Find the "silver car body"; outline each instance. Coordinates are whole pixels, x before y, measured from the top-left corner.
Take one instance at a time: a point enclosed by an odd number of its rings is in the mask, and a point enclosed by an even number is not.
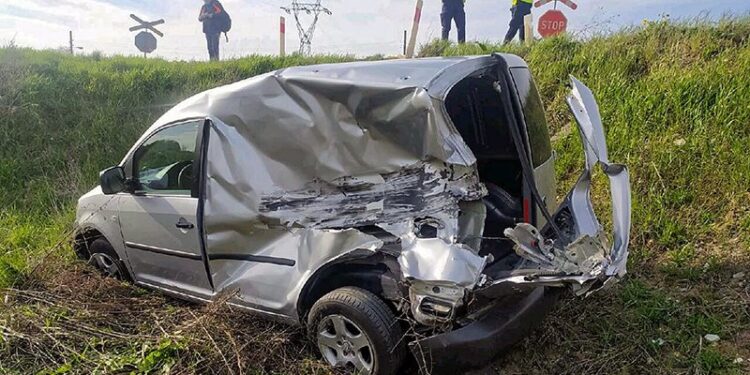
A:
[[[423,325],[440,322],[419,309],[425,299],[441,300],[455,307],[473,293],[495,294],[507,286],[532,285],[570,286],[579,293],[587,293],[624,275],[630,226],[630,195],[627,168],[609,162],[603,128],[593,94],[575,78],[569,102],[577,119],[586,152],[585,172],[559,207],[555,201],[554,156],[533,170],[533,183],[523,188],[536,208],[533,221],[505,229],[521,261],[499,273],[490,272],[493,257],[479,254],[477,239],[482,240],[485,210],[480,200],[488,193],[477,172],[477,159],[456,128],[443,103],[453,87],[470,75],[499,68],[527,68],[522,59],[512,55],[385,61],[299,67],[273,72],[196,95],[173,108],[151,126],[120,163],[129,179],[133,178],[133,159],[140,147],[159,131],[182,124],[195,123],[202,137],[197,196],[161,193],[127,192],[106,196],[99,187],[80,198],[76,220],[80,232],[97,231],[111,243],[137,284],[189,299],[207,302],[229,292],[228,303],[294,323],[303,320],[302,300],[316,277],[329,266],[383,254],[397,262],[395,282],[406,289],[414,318]],[[589,197],[591,171],[598,166],[610,177],[614,212],[613,246],[596,220]],[[423,238],[416,229],[428,222],[436,228],[436,235]]]

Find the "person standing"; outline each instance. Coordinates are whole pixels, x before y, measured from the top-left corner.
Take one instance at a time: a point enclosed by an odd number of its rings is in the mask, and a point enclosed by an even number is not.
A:
[[[442,31],[442,39],[448,41],[453,21],[455,21],[458,37],[458,43],[465,43],[466,28],[465,4],[465,0],[443,0],[443,6],[441,15]]]
[[[221,16],[224,11],[224,9],[220,2],[216,0],[203,0],[204,4],[201,9],[199,17],[199,21],[203,23],[203,32],[206,37],[209,56],[211,61],[218,61],[220,57],[219,53],[220,35],[222,31],[221,22]]]
[[[524,19],[525,16],[531,14],[533,0],[512,0],[511,15],[511,20],[509,25],[509,29],[504,40],[504,44],[506,44],[513,40],[518,32],[521,41],[525,41],[526,35],[525,36]]]

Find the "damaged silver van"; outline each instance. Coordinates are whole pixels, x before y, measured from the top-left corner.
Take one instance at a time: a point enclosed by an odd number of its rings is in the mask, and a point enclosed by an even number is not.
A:
[[[206,303],[220,298],[239,308],[305,327],[327,363],[363,374],[394,374],[410,351],[429,374],[482,366],[537,326],[564,289],[587,295],[625,276],[630,226],[630,185],[626,166],[610,163],[598,107],[590,90],[573,77],[568,102],[580,128],[586,163],[572,191],[557,204],[553,152],[541,101],[526,63],[517,56],[499,54],[494,56],[361,62],[284,69],[198,94],[170,110],[140,138],[119,165],[101,173],[101,185],[79,199],[75,251],[105,273],[182,298]],[[612,233],[605,233],[595,215],[590,199],[591,179],[595,167],[609,177],[612,202]]]

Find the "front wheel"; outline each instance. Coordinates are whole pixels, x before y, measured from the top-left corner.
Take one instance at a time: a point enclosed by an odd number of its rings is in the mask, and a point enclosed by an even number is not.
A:
[[[121,280],[129,280],[128,274],[114,249],[106,239],[102,238],[98,238],[92,242],[88,249],[90,256],[88,263],[96,268],[103,276],[115,278]]]
[[[335,290],[324,296],[313,305],[308,320],[308,332],[311,338],[317,345],[323,358],[334,367],[343,368],[357,374],[389,375],[395,374],[401,366],[406,353],[406,348],[403,341],[403,332],[394,314],[382,300],[375,295],[360,288],[347,287]]]

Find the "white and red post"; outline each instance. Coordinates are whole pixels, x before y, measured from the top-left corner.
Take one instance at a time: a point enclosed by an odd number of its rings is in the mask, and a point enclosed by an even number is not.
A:
[[[280,56],[284,57],[285,56],[286,34],[286,30],[285,17],[281,16],[280,19]]]
[[[421,19],[423,4],[423,0],[417,0],[411,35],[408,45],[405,58],[413,58],[416,46],[416,42],[419,29],[419,26]]]

